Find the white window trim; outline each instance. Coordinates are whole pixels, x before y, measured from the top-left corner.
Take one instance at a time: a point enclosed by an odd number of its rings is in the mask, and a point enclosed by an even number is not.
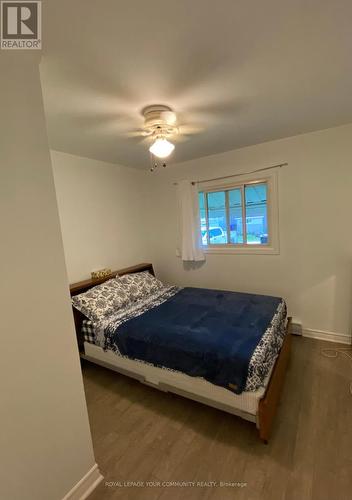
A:
[[[235,188],[240,185],[253,183],[266,182],[268,187],[267,201],[269,236],[269,243],[264,245],[249,244],[227,245],[229,244],[206,246],[202,246],[203,251],[207,254],[249,254],[272,255],[276,255],[280,253],[279,244],[279,215],[278,192],[278,180],[277,171],[264,173],[266,175],[251,174],[247,174],[237,177],[235,181],[227,180],[226,182],[216,181],[199,182],[198,186],[198,190],[205,193],[225,189]]]

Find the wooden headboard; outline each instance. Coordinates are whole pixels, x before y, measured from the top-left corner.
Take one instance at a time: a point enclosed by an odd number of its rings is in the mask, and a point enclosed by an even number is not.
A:
[[[114,270],[111,274],[104,278],[95,280],[91,279],[84,280],[70,285],[70,293],[71,297],[78,294],[85,292],[93,287],[117,276],[122,276],[127,274],[131,274],[145,271],[149,271],[152,275],[156,275],[154,273],[153,265],[150,263],[143,263],[137,265],[115,271]],[[84,353],[84,340],[81,334],[82,322],[85,316],[73,307],[73,313],[78,344],[79,350],[82,353]]]

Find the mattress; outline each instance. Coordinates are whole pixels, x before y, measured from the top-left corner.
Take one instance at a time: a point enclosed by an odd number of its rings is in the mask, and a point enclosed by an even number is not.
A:
[[[273,367],[266,377],[262,387],[255,391],[245,391],[238,395],[231,392],[224,388],[215,385],[199,377],[192,377],[185,374],[153,366],[140,361],[132,360],[122,356],[115,352],[109,350],[105,351],[101,347],[86,341],[84,344],[85,352],[84,358],[95,363],[136,379],[145,384],[153,387],[165,392],[171,392],[214,407],[241,417],[252,422],[257,422],[257,416],[259,401],[264,395],[267,386],[269,382]]]

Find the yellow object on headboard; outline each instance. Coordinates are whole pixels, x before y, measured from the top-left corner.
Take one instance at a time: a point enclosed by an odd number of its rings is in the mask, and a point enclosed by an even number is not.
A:
[[[91,272],[91,278],[94,280],[101,279],[106,277],[112,274],[112,273],[111,269],[105,268],[100,270],[94,271]]]

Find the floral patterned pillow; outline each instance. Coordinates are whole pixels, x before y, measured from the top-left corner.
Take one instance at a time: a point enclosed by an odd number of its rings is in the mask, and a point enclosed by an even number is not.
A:
[[[143,272],[123,275],[122,277],[117,277],[116,280],[125,286],[126,291],[132,300],[138,300],[142,298],[147,297],[151,294],[165,287],[163,283],[157,279],[147,271]]]
[[[131,299],[126,290],[126,287],[116,279],[114,278],[92,288],[86,292],[72,297],[72,305],[92,321],[98,322],[106,317],[129,302]]]

